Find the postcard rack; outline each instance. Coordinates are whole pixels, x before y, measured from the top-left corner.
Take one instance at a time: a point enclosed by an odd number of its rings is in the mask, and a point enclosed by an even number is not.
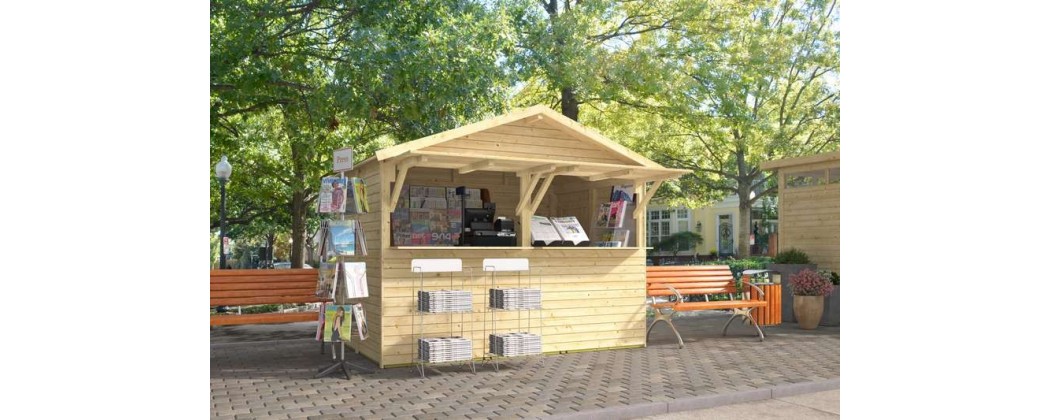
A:
[[[486,320],[484,329],[486,361],[491,363],[498,372],[500,360],[536,356],[542,356],[542,319],[541,296],[542,282],[539,277],[534,278],[529,267],[529,260],[525,258],[491,258],[483,260],[483,270],[489,274],[489,287],[486,296],[485,308]],[[517,317],[497,316],[497,314],[515,312]],[[512,274],[499,279],[496,273],[507,273]],[[516,322],[516,327],[505,327]],[[508,282],[507,277],[514,278]]]
[[[472,292],[468,286],[468,279],[472,278],[472,273],[468,271],[468,276],[460,275],[459,288],[456,290],[456,274],[463,271],[461,259],[412,259],[411,264],[411,272],[419,274],[415,295],[416,306],[412,311],[413,360],[423,379],[427,369],[440,373],[434,366],[449,364],[469,365],[472,372],[476,374],[476,368],[473,358],[473,340],[467,333],[473,334],[473,301]],[[447,335],[435,338],[433,333],[425,333],[426,319],[433,315],[443,315],[448,317]],[[446,290],[425,286],[437,284],[434,279],[446,273],[448,277]],[[459,336],[455,335],[454,321],[455,315],[459,315]]]

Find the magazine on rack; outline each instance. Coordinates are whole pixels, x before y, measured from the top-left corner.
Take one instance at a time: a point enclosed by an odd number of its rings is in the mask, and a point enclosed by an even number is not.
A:
[[[622,228],[626,211],[626,201],[614,201],[616,202],[607,203],[610,205],[609,210],[609,215],[606,227],[613,228]]]
[[[574,245],[579,245],[580,243],[589,241],[589,238],[576,217],[572,216],[564,217],[549,218],[557,231],[565,241],[571,242]]]
[[[631,185],[618,185],[612,187],[612,193],[611,191],[610,201],[621,201],[634,202],[634,187]]]
[[[354,221],[354,225],[356,232],[357,246],[356,251],[357,255],[366,256],[368,255],[366,243],[366,236],[360,220],[356,219]]]
[[[350,205],[353,209],[352,213],[369,213],[369,206],[367,198],[367,191],[365,183],[362,178],[355,177],[350,179],[350,183],[351,187],[350,192],[352,199]]]
[[[344,213],[346,209],[346,203],[348,180],[344,177],[323,177],[322,184],[319,192],[318,201],[318,213]]]
[[[319,279],[316,292],[316,297],[330,299],[334,299],[338,276],[338,264],[322,260],[318,266]]]
[[[325,314],[323,338],[325,342],[337,342],[346,340],[350,340],[351,335],[352,310],[351,305],[327,305],[325,308]]]
[[[316,331],[315,340],[317,341],[321,341],[323,337],[323,332],[325,309],[325,302],[321,302],[319,308],[319,312],[318,323]]]
[[[368,297],[368,288],[366,276],[366,263],[362,262],[342,262],[342,268],[346,284],[347,299],[363,298]]]
[[[368,338],[368,328],[366,320],[365,313],[362,303],[352,304],[353,312],[353,317],[355,320],[358,328],[359,338],[363,341]]]
[[[329,222],[330,236],[330,241],[331,249],[337,256],[351,256],[356,255],[356,246],[357,242],[356,237],[355,220],[332,220]]]

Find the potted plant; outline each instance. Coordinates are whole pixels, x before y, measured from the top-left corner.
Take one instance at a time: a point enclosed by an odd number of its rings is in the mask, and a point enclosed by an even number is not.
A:
[[[818,272],[833,284],[833,292],[825,299],[824,308],[824,313],[820,322],[820,326],[832,326],[836,327],[840,325],[840,277],[838,273],[830,270],[822,270]]]
[[[809,269],[805,269],[789,277],[790,287],[794,296],[793,307],[800,329],[815,329],[819,324],[824,311],[824,303],[825,297],[831,294],[834,289],[829,277]]]
[[[802,250],[795,248],[790,248],[777,253],[772,262],[765,267],[779,275],[773,276],[774,282],[779,283],[783,280],[790,279],[791,276],[805,269],[816,270],[817,268],[816,264],[812,264],[807,254]],[[785,322],[795,322],[795,317],[793,309],[793,296],[789,287],[784,287],[782,291],[781,300],[782,300],[781,309],[782,320]]]

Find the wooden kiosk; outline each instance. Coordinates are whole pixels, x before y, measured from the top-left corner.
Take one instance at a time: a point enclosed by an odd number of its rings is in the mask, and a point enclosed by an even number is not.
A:
[[[356,350],[385,368],[412,364],[414,340],[415,283],[420,277],[409,268],[412,259],[462,258],[463,276],[471,276],[475,310],[466,335],[473,340],[475,359],[484,355],[484,297],[487,280],[481,266],[484,258],[528,258],[532,275],[542,278],[542,352],[547,353],[644,346],[646,325],[645,286],[645,206],[663,181],[681,176],[689,170],[668,169],[543,106],[535,106],[377,151],[375,155],[357,164],[347,175],[365,179],[371,213],[360,215],[370,254],[353,259],[366,262],[370,296],[364,301],[371,335]],[[517,238],[516,246],[393,246],[391,216],[405,186],[463,186],[488,190],[497,216],[514,219]],[[628,208],[630,236],[625,247],[558,246],[536,247],[530,245],[530,220],[533,214],[555,217],[576,216],[592,240],[599,234],[593,225],[600,203],[608,202],[612,185],[633,185],[638,203]],[[453,323],[459,332],[460,317],[430,316],[422,327],[438,333]],[[512,322],[509,314],[495,322]]]

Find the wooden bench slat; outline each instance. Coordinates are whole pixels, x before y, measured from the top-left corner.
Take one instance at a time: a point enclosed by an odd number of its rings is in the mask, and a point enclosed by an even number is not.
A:
[[[294,289],[282,289],[260,290],[242,290],[220,291],[212,291],[211,296],[212,299],[225,298],[252,297],[270,297],[279,296],[284,297],[289,296],[294,297],[312,295],[316,292],[314,288],[308,289],[296,288]]]
[[[210,277],[215,278],[235,277],[242,276],[262,278],[269,276],[298,275],[306,275],[308,274],[316,276],[319,271],[315,268],[307,269],[277,269],[273,270],[255,269],[240,269],[218,270],[210,270]]]
[[[709,272],[680,271],[682,272],[671,272],[647,273],[647,278],[651,278],[655,279],[662,278],[692,278],[703,279],[707,278],[714,279],[734,279],[731,273]]]
[[[683,302],[679,303],[675,302],[659,303],[653,306],[659,308],[672,307],[677,311],[710,310],[757,307],[763,307],[768,304],[764,301],[740,300],[729,300],[727,301],[693,302]]]
[[[242,276],[224,277],[212,278],[211,283],[216,284],[243,283],[275,283],[290,282],[317,281],[318,277],[316,274],[312,276],[306,275],[295,275],[273,276],[254,277]]]
[[[728,270],[728,266],[724,265],[701,265],[699,266],[646,266],[647,272],[677,271],[713,271]]]
[[[210,325],[233,325],[256,324],[284,323],[314,321],[318,320],[318,313],[314,312],[297,312],[295,313],[250,314],[238,315],[212,315],[210,321]]]
[[[285,282],[257,283],[240,282],[232,283],[211,283],[211,292],[219,291],[236,290],[256,290],[291,289],[316,290],[317,279],[312,279],[307,281]]]
[[[311,294],[312,295],[288,296],[252,297],[220,298],[212,298],[210,301],[212,307],[217,306],[238,306],[251,305],[274,304],[289,304],[312,303],[325,301]]]

